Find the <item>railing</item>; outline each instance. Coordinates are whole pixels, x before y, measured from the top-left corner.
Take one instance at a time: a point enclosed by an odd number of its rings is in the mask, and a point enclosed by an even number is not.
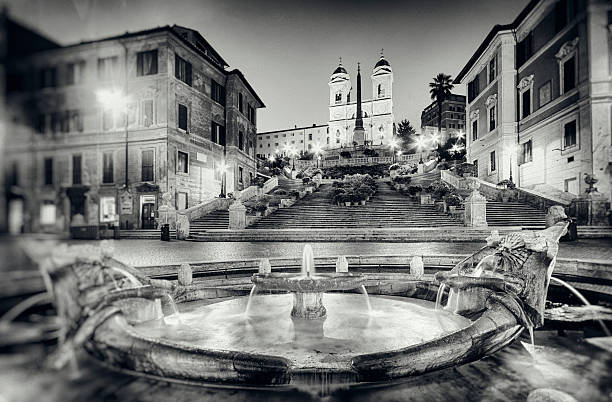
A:
[[[259,187],[255,185],[254,186],[250,186],[243,190],[235,194],[235,198],[241,202],[244,202],[258,195],[258,193]]]
[[[461,177],[453,173],[448,170],[441,170],[441,180],[447,183],[453,187],[457,189],[468,189],[467,180],[463,177]]]
[[[559,205],[563,206],[570,215],[574,215],[573,211],[568,210],[573,202],[563,199],[549,196],[534,190],[528,189],[518,188],[518,195],[520,200],[533,206],[543,211],[547,211],[550,206]]]
[[[190,222],[201,217],[210,213],[216,210],[228,210],[232,200],[228,198],[215,198],[211,200],[194,206],[186,209],[177,211],[177,215],[178,214],[186,215]]]
[[[349,165],[367,165],[388,163],[390,164],[398,162],[418,162],[420,159],[420,154],[407,154],[396,157],[388,156],[390,157],[369,157],[347,158],[343,158],[335,160],[319,160],[321,161],[313,160],[295,160],[295,166],[299,169],[310,167],[318,167],[322,168],[325,167]]]
[[[276,177],[271,177],[270,179],[265,182],[262,188],[264,194],[268,193],[275,188],[278,187],[278,177],[274,176]]]

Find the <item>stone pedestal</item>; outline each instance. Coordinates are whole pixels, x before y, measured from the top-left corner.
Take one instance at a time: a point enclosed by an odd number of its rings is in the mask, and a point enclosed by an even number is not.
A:
[[[183,286],[186,286],[191,284],[193,280],[193,275],[192,270],[189,264],[181,264],[178,271],[178,283]]]
[[[598,226],[607,226],[608,224],[607,214],[610,207],[610,203],[605,196],[597,191],[597,189],[593,189],[591,192],[576,200],[574,202],[576,206],[576,211],[578,224]]]
[[[420,197],[420,204],[423,205],[431,205],[434,203],[432,198],[431,195],[432,194],[421,194]]]
[[[190,234],[190,224],[188,216],[186,214],[178,212],[176,215],[176,234],[177,240],[185,240]]]
[[[314,319],[326,317],[326,309],[322,302],[322,293],[319,292],[315,293],[303,293],[297,292],[293,295],[294,301],[291,316],[297,318],[302,318],[311,320]]]
[[[258,268],[258,273],[264,275],[270,274],[271,272],[271,265],[268,258],[263,258],[262,260],[261,258]]]
[[[246,207],[237,199],[229,208],[229,229],[238,230],[246,228]]]
[[[348,262],[345,256],[339,256],[336,262],[336,272],[339,273],[348,273]]]
[[[419,163],[417,166],[417,174],[423,174],[424,172],[424,163]]]
[[[468,182],[472,192],[465,202],[465,209],[464,222],[466,226],[475,227],[487,227],[486,214],[486,208],[487,200],[477,189],[478,183],[472,180]]]
[[[291,179],[295,180],[296,178],[297,180],[297,172],[298,174],[297,170],[291,170]]]

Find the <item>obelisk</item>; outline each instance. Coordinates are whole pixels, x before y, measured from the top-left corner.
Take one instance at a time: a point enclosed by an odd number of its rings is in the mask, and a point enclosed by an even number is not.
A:
[[[353,143],[356,143],[358,145],[364,145],[365,139],[365,131],[363,125],[362,107],[361,88],[361,82],[360,65],[358,62],[357,85],[357,107],[355,123],[353,134]]]

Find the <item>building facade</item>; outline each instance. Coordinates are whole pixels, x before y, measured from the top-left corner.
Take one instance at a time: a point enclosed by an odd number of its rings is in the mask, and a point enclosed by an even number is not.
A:
[[[299,153],[312,152],[318,149],[326,149],[331,145],[328,125],[319,125],[313,124],[312,126],[300,127],[296,126],[292,129],[263,132],[257,133],[257,146],[256,155],[261,158],[267,158],[271,156],[286,153],[291,149]]]
[[[488,181],[497,182],[511,177],[520,187],[531,188],[547,193],[562,192],[577,196],[583,195],[588,187],[584,180],[586,173],[600,180],[595,187],[610,200],[611,193],[612,69],[612,4],[604,0],[541,0],[530,2],[512,24],[495,26],[456,79],[456,83],[467,84],[467,159],[478,166],[478,176]]]
[[[72,224],[82,223],[90,225],[118,222],[122,228],[154,228],[158,225],[157,214],[163,192],[171,195],[170,203],[178,209],[184,209],[247,186],[255,173],[256,109],[265,106],[239,70],[226,71],[227,63],[197,31],[174,25],[68,46],[60,46],[10,57],[7,67],[7,102],[12,124],[6,143],[4,165],[9,224],[11,231],[62,231]],[[19,32],[9,32],[9,41],[20,42]]]
[[[362,99],[363,121],[363,127],[365,131],[365,144],[356,145],[377,145],[388,144],[394,135],[393,128],[394,123],[392,89],[393,81],[393,74],[390,64],[381,53],[380,58],[374,67],[371,75],[372,91],[372,99]],[[357,103],[351,93],[352,89],[350,77],[347,71],[340,63],[332,75],[328,84],[330,89],[329,98],[329,120],[328,124],[330,136],[330,143],[329,148],[352,147],[355,141],[353,137],[357,108]]]
[[[442,104],[442,116],[441,127],[442,137],[441,141],[445,142],[450,137],[460,132],[465,132],[465,115],[466,97],[462,95],[451,94],[449,98],[444,100]],[[421,114],[421,125],[422,131],[427,132],[437,131],[438,127],[438,104],[434,101],[423,110]]]

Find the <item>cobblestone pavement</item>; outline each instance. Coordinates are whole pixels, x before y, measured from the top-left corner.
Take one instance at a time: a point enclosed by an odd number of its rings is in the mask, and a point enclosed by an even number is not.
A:
[[[165,242],[157,240],[120,240],[112,242],[115,249],[115,256],[124,263],[135,266],[156,265],[164,263],[219,261],[260,258],[289,257],[300,257],[305,243],[298,242],[183,242],[179,241]],[[485,245],[481,242],[443,243],[439,242],[417,243],[376,243],[364,242],[336,243],[311,243],[315,256],[360,255],[402,255],[469,254]],[[570,243],[561,243],[559,258],[593,259],[612,261],[612,242],[609,238],[599,240],[580,240]]]

